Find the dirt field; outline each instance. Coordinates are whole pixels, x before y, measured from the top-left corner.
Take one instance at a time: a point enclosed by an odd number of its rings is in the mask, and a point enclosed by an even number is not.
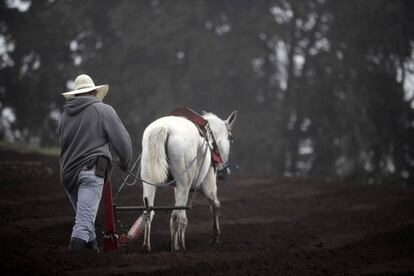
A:
[[[137,244],[124,249],[119,253],[72,253],[67,248],[73,220],[73,213],[58,178],[57,159],[33,154],[20,154],[2,151],[0,155],[0,230],[2,235],[0,239],[1,275],[73,274],[80,275],[226,275],[354,274],[410,274],[414,272],[414,188],[393,186],[364,186],[353,184],[339,184],[310,181],[280,180],[239,175],[232,178],[229,183],[219,185],[219,195],[222,205],[221,226],[223,243],[219,246],[210,246],[208,242],[211,222],[208,206],[202,196],[197,196],[192,210],[188,213],[187,248],[185,252],[170,253],[169,213],[156,213],[153,224],[152,240],[153,253],[144,253],[141,249],[142,237]],[[123,205],[136,205],[141,203],[141,187],[137,185],[124,189],[117,201]],[[168,204],[172,202],[172,190],[166,189],[158,191],[156,199],[158,204]],[[121,220],[126,226],[137,218],[138,214],[123,214]],[[103,217],[99,212],[96,227],[101,242]],[[120,182],[118,176],[114,174],[113,185],[116,189]]]

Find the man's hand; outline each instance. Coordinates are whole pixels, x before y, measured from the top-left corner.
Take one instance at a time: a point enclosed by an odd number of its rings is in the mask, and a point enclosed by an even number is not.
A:
[[[128,171],[128,164],[121,164],[119,160],[117,162],[119,168],[123,171]]]

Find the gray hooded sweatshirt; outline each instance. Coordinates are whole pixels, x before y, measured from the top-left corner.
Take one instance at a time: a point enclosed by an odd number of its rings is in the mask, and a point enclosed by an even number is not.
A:
[[[104,103],[94,96],[77,96],[66,101],[59,126],[59,140],[61,148],[60,165],[61,180],[67,190],[70,191],[77,186],[77,175],[90,159],[97,156],[103,156],[110,160],[112,166],[111,145],[119,157],[121,168],[127,168],[132,158],[132,150],[131,141],[128,133],[115,111],[111,106]]]

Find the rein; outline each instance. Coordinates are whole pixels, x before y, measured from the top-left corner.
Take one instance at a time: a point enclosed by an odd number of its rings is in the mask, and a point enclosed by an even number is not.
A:
[[[211,155],[211,161],[216,173],[226,172],[230,166],[235,166],[229,162],[231,161],[227,161],[220,170],[217,170],[217,166],[223,162],[215,137],[207,121],[201,122],[196,122],[192,120],[198,120],[197,117],[192,116],[190,120],[187,116],[187,118],[195,124],[198,128],[202,127],[205,131],[204,140],[206,147],[205,151],[202,157],[202,163],[198,174],[196,184],[199,180],[201,169],[204,164],[205,158],[207,154],[207,150],[210,149]],[[115,200],[125,185],[130,186],[135,185],[137,180],[149,185],[156,187],[164,187],[169,186],[177,182],[177,180],[183,177],[197,160],[197,156],[193,159],[185,170],[176,178],[168,182],[164,183],[153,183],[143,179],[138,176],[141,168],[141,164],[140,162],[142,154],[140,154],[132,166],[131,170],[126,170],[127,175],[125,178],[119,164],[118,165],[119,172],[121,177],[123,181],[114,198]],[[231,143],[233,140],[231,133],[229,129],[227,129],[228,133],[228,138]],[[127,182],[129,177],[134,178],[133,182],[129,183]],[[135,173],[133,172],[138,163],[139,163]],[[189,110],[190,114],[194,115],[193,111]],[[209,141],[211,138],[211,146]],[[196,191],[199,187],[195,187]],[[186,113],[188,116],[188,109]],[[210,134],[210,138],[208,137]]]
[[[132,170],[126,170],[127,176],[125,178],[120,168],[119,164],[117,164],[119,169],[120,175],[123,181],[114,198],[115,200],[125,185],[130,186],[131,186],[135,185],[137,180],[138,180],[146,184],[157,187],[164,187],[169,186],[177,182],[177,180],[181,178],[185,175],[195,162],[198,158],[197,157],[199,156],[195,156],[195,157],[180,175],[176,178],[168,182],[164,183],[153,183],[143,179],[140,177],[138,175],[141,166],[139,165],[135,173],[133,171],[135,167],[141,158],[141,154],[140,154],[134,163],[134,164],[131,169]],[[206,148],[202,157],[203,163],[202,161],[201,168],[204,164],[205,158],[207,154],[207,150],[210,149],[207,136],[206,136],[204,141],[206,144]],[[130,176],[135,179],[132,183],[128,183],[127,181]],[[200,174],[201,169],[198,174],[197,180],[196,184],[198,182]]]

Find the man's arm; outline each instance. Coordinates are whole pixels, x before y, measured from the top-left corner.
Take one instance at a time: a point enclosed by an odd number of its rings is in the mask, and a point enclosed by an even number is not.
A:
[[[114,109],[109,105],[103,103],[102,118],[103,124],[106,135],[110,143],[113,147],[120,159],[120,165],[121,169],[126,170],[132,158],[132,149],[131,140],[129,135],[126,129]]]

